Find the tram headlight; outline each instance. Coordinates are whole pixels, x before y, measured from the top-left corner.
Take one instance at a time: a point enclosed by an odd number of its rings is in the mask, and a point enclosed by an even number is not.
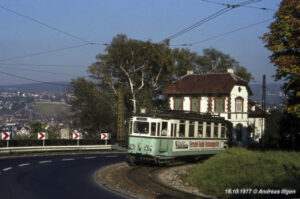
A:
[[[134,150],[135,146],[134,144],[130,144],[129,147],[129,149]]]
[[[149,150],[149,146],[147,145],[145,145],[144,150],[147,151]]]

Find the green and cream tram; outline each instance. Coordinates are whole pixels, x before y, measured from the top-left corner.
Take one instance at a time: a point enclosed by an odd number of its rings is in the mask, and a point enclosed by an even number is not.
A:
[[[167,111],[165,112],[157,112],[138,114],[133,116],[130,121],[129,128],[129,137],[127,161],[130,165],[134,165],[137,161],[144,160],[151,160],[158,164],[162,164],[167,163],[175,159],[179,159],[192,158],[215,154],[223,150],[228,147],[229,134],[228,133],[231,127],[231,123],[220,117],[207,114],[177,111]]]

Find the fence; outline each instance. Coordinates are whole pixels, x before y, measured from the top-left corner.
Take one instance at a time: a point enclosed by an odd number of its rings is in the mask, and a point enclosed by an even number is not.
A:
[[[0,150],[0,154],[22,153],[33,152],[49,152],[68,151],[88,151],[107,150],[118,150],[125,151],[127,150],[117,145],[78,145],[80,146],[75,145],[73,146],[36,146],[16,147],[1,147]]]

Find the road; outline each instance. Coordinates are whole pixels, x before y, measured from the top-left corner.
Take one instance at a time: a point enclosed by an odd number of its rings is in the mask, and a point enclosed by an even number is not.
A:
[[[94,181],[93,176],[96,170],[103,166],[119,162],[125,160],[125,154],[106,153],[108,154],[85,154],[63,155],[38,156],[32,157],[0,158],[0,198],[3,199],[79,199],[86,198],[90,199],[97,198],[123,198],[99,187]]]

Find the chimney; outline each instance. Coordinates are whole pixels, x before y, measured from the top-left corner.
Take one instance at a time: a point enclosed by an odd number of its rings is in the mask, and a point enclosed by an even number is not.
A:
[[[234,72],[232,68],[228,68],[227,71],[229,73],[233,74]]]
[[[187,73],[187,75],[192,75],[193,74],[193,70],[188,70]]]

